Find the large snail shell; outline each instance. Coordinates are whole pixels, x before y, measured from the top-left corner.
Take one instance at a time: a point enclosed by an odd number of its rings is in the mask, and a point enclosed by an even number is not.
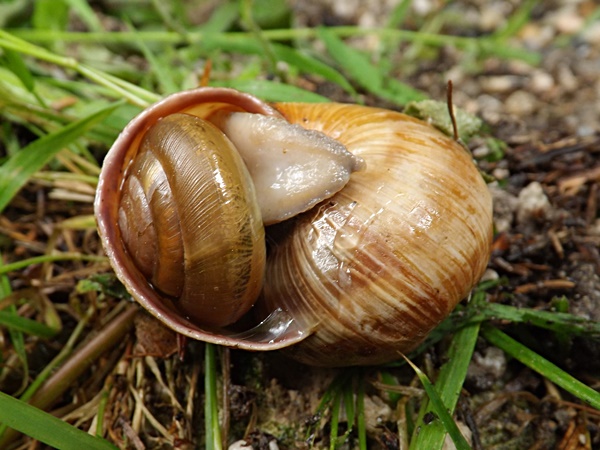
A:
[[[489,257],[492,228],[491,197],[468,153],[458,144],[425,123],[396,112],[362,106],[334,104],[278,104],[271,107],[251,96],[227,89],[203,88],[172,95],[140,114],[126,128],[106,157],[96,199],[96,214],[104,247],[119,278],[144,307],[174,330],[195,339],[252,350],[271,350],[286,347],[290,355],[307,363],[332,366],[379,363],[399,358],[397,353],[412,350],[465,297],[483,273]],[[146,170],[133,161],[138,157],[143,134],[160,119],[182,111],[207,119],[223,108],[283,117],[306,128],[318,130],[335,139],[366,161],[367,170],[353,174],[345,189],[299,216],[267,230],[269,245],[263,292],[254,308],[261,325],[247,325],[246,319],[232,327],[222,327],[222,319],[203,325],[179,308],[179,293],[155,288],[148,274],[156,269],[140,270],[134,260],[135,239],[123,238],[119,224],[119,210],[130,173]],[[195,204],[202,201],[187,194],[177,199]]]
[[[487,265],[491,236],[491,201],[487,188],[467,152],[455,142],[421,121],[391,111],[352,105],[330,104],[281,104],[276,107],[288,119],[301,122],[307,128],[316,129],[336,138],[352,152],[366,161],[366,171],[355,173],[344,189],[319,207],[296,220],[291,230],[278,234],[268,261],[264,294],[265,310],[284,305],[307,327],[316,331],[300,344],[287,350],[298,359],[313,364],[346,365],[384,362],[416,347],[441,320],[446,317],[479,279]]]

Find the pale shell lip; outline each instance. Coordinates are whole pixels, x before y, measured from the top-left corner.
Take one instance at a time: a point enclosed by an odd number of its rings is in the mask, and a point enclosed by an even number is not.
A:
[[[250,350],[272,350],[288,346],[306,338],[309,334],[300,329],[291,317],[282,311],[276,311],[255,327],[241,333],[224,329],[203,329],[175,313],[168,302],[157,301],[156,293],[132,264],[121,242],[117,225],[117,216],[119,192],[131,157],[136,151],[142,136],[146,129],[166,115],[188,111],[199,105],[220,103],[234,106],[238,110],[281,117],[275,109],[251,95],[227,88],[202,87],[173,94],[145,109],[132,120],[119,135],[105,158],[97,189],[94,206],[98,229],[104,249],[117,276],[136,300],[155,317],[177,332],[193,339]]]

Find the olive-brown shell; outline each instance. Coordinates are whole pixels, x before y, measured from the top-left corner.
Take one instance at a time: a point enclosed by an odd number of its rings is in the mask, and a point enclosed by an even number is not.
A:
[[[121,199],[118,211],[121,238],[136,267],[166,301],[170,298],[179,312],[193,321],[212,326],[224,326],[235,322],[252,307],[261,291],[265,260],[264,229],[251,179],[238,152],[220,130],[210,123],[188,114],[172,114],[160,120],[145,133],[136,156],[129,167],[121,193]]]
[[[229,89],[201,88],[166,98],[133,120],[114,145],[105,162],[96,200],[96,212],[103,244],[117,274],[134,297],[154,315],[176,331],[195,339],[252,350],[271,350],[286,347],[289,355],[310,364],[336,366],[379,363],[399,358],[399,353],[414,349],[440,321],[466,296],[482,275],[489,257],[492,229],[491,199],[484,181],[464,148],[426,123],[393,111],[354,105],[330,104],[277,104],[271,107],[250,96]],[[166,296],[160,293],[132,262],[131,253],[124,244],[118,224],[118,205],[122,200],[122,187],[143,134],[162,117],[181,112],[195,114],[204,119],[220,108],[283,116],[290,122],[321,131],[345,145],[349,150],[366,161],[366,170],[355,173],[342,191],[294,219],[267,229],[268,252],[263,292],[250,314],[255,317],[227,327],[203,324],[180,313],[175,295]],[[198,203],[199,199],[187,198],[189,202]]]

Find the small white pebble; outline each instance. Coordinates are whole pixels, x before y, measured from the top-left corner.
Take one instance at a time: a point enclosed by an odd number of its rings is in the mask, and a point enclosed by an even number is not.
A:
[[[579,89],[579,82],[569,66],[565,64],[561,64],[558,70],[558,80],[560,84],[567,92],[571,92],[575,91]]]
[[[518,199],[505,190],[492,185],[490,188],[491,195],[492,193],[494,213],[494,222],[496,230],[500,233],[508,231],[512,226],[514,215],[518,205]]]
[[[472,441],[472,431],[464,422],[456,420],[456,424],[460,432],[470,445]],[[449,434],[446,434],[442,449],[443,450],[456,450],[456,447],[452,439]]]
[[[347,0],[343,2],[333,2],[332,7],[334,15],[335,15],[344,19],[349,19],[353,17],[360,5],[357,0]]]
[[[504,2],[497,2],[486,5],[488,6],[482,10],[480,15],[479,22],[481,29],[491,31],[500,28],[506,21],[506,16],[507,12],[504,7]]]
[[[531,114],[535,111],[537,104],[536,98],[530,93],[524,90],[514,91],[506,100],[505,103],[505,108],[508,113],[513,114],[520,116],[523,116]]]
[[[529,85],[532,91],[539,93],[544,93],[548,91],[555,86],[554,80],[552,76],[548,73],[541,70],[535,70],[532,74]]]
[[[243,440],[239,440],[231,444],[228,448],[228,450],[252,450],[252,446],[251,445],[246,443],[247,442]]]
[[[550,21],[556,28],[559,33],[564,34],[573,34],[581,31],[584,24],[584,20],[572,6],[567,6],[555,12],[550,19]]]
[[[504,106],[502,102],[497,98],[491,95],[484,94],[477,97],[478,109],[479,113],[486,122],[493,124],[499,121],[501,116],[504,111]]]
[[[510,174],[509,170],[507,168],[503,168],[499,167],[500,168],[495,168],[492,173],[492,176],[497,180],[503,180],[508,178]]]
[[[498,273],[495,270],[487,268],[480,280],[481,282],[486,281],[491,281],[498,280],[500,277]]]
[[[411,5],[416,14],[422,16],[426,15],[432,11],[434,7],[434,3],[430,0],[413,0]]]
[[[478,352],[474,352],[473,356],[468,368],[468,377],[479,377],[487,375],[491,375],[495,379],[500,378],[506,370],[507,361],[506,356],[503,351],[495,347],[487,347],[482,353]]]
[[[380,426],[382,422],[388,421],[392,415],[392,410],[379,396],[364,396],[364,408],[366,428],[369,431],[373,432]]]
[[[587,137],[592,136],[596,133],[596,129],[592,126],[588,125],[581,125],[579,126],[578,126],[576,131],[578,136],[581,137]]]
[[[549,218],[551,214],[551,205],[539,182],[533,182],[520,191],[518,197],[517,218],[517,222],[521,224],[525,224],[532,221],[543,220]]]
[[[506,92],[516,87],[518,82],[518,78],[513,76],[507,75],[501,76],[489,76],[481,79],[481,85],[485,91],[495,93],[499,93]]]

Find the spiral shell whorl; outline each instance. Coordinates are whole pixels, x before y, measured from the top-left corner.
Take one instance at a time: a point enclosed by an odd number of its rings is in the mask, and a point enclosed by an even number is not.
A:
[[[398,351],[411,351],[464,298],[479,279],[486,267],[491,239],[491,200],[486,186],[468,154],[456,143],[424,123],[395,112],[351,105],[313,105],[281,104],[276,107],[288,119],[292,117],[308,128],[316,128],[337,139],[352,152],[366,160],[368,170],[355,174],[345,189],[320,206],[316,212],[309,212],[297,220],[290,232],[276,240],[268,262],[264,295],[265,310],[289,301],[287,306],[306,327],[316,330],[312,336],[287,351],[298,359],[312,364],[343,365],[380,363],[395,358]]]
[[[174,114],[164,118],[148,130],[126,178],[119,213],[119,225],[124,243],[136,266],[156,290],[173,301],[174,306],[186,317],[198,323],[215,326],[227,325],[236,321],[253,305],[261,289],[265,256],[264,245],[264,231],[253,187],[241,158],[229,140],[212,124],[186,114]]]

